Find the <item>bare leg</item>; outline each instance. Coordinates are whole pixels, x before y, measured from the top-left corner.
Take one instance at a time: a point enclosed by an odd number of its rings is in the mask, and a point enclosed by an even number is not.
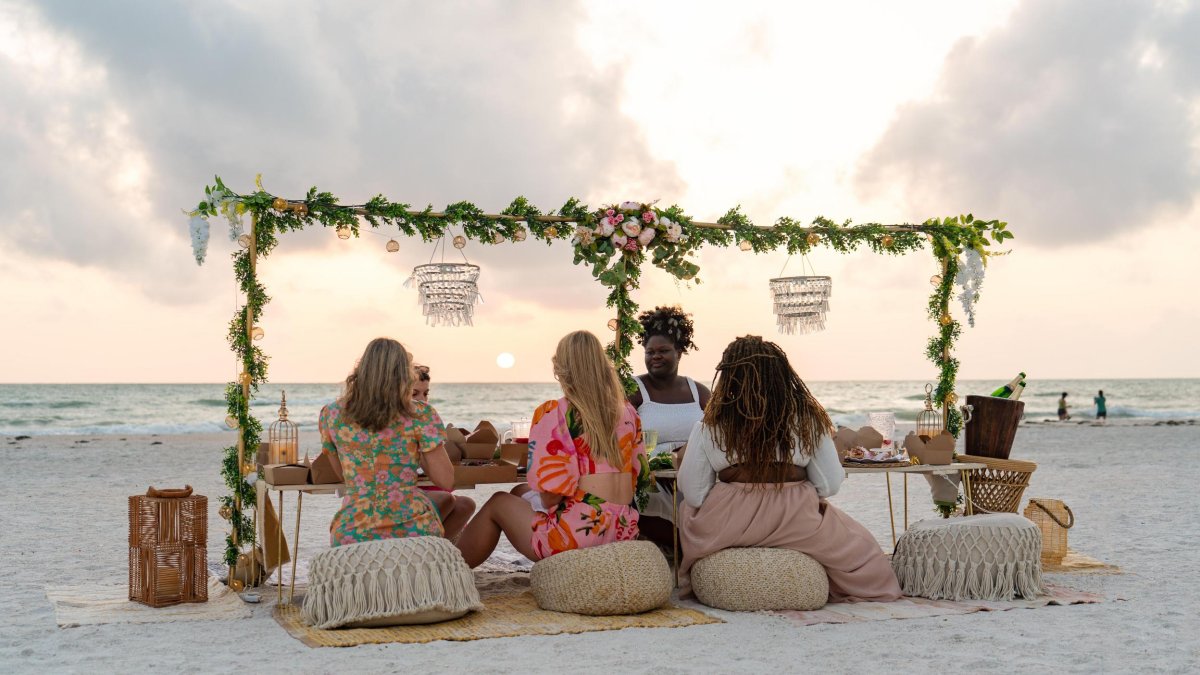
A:
[[[463,531],[456,544],[468,565],[473,568],[483,563],[496,548],[502,531],[517,550],[530,559],[538,559],[532,547],[532,526],[534,515],[531,505],[523,499],[508,493],[496,493],[484,505]]]
[[[439,491],[425,491],[426,496],[430,499],[438,511],[439,517],[443,524],[443,529],[446,529],[446,522],[453,514],[455,503],[455,499],[452,493]],[[449,533],[445,534],[449,539]]]
[[[451,512],[443,519],[443,525],[445,532],[445,537],[453,541],[457,538],[477,508],[474,500],[464,496],[453,496],[453,504]]]
[[[513,487],[509,492],[509,493],[514,495],[520,497],[532,490],[528,483],[520,483]]]

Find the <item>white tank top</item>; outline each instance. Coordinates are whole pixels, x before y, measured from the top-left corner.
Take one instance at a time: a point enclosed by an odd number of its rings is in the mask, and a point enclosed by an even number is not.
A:
[[[642,403],[637,410],[642,422],[642,430],[654,430],[658,432],[658,442],[654,450],[659,452],[672,450],[686,443],[696,422],[703,418],[703,410],[699,404],[699,397],[695,382],[690,378],[686,378],[692,397],[692,402],[676,404],[665,404],[652,401],[641,379],[634,377],[642,398]]]

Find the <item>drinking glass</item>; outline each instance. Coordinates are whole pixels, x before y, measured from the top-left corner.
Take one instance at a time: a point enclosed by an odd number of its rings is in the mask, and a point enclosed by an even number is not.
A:
[[[868,425],[878,431],[886,441],[893,441],[896,427],[895,412],[872,412],[868,414]]]
[[[653,453],[658,443],[658,431],[651,429],[643,429],[643,440],[646,451],[649,455]]]

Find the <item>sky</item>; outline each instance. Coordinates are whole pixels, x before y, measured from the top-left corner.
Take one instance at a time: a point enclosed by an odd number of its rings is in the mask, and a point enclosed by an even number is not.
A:
[[[1200,197],[1200,3],[1087,0],[793,3],[775,2],[345,2],[230,0],[208,2],[0,0],[0,382],[222,382],[238,370],[224,337],[239,301],[229,256],[235,249],[215,220],[205,265],[193,261],[185,216],[215,175],[245,194],[261,172],[266,190],[294,199],[314,186],[357,204],[378,193],[422,208],[466,200],[496,212],[521,194],[548,212],[575,196],[592,206],[628,200],[679,204],[697,221],[712,221],[738,204],[759,225],[784,217],[903,223],[962,213],[1007,221],[1016,236],[988,266],[974,328],[965,328],[957,350],[961,378],[1008,380],[1020,369],[1035,378],[1198,377]],[[470,244],[463,253],[483,268],[474,327],[427,327],[407,277],[434,254],[432,245],[408,238],[391,254],[382,233],[344,241],[316,229],[287,236],[258,270],[272,300],[262,320],[272,382],[334,382],[343,379],[369,339],[384,334],[401,340],[443,382],[551,381],[549,358],[560,336],[582,327],[609,341],[605,292],[564,243]],[[677,303],[694,316],[698,349],[684,357],[681,372],[707,382],[725,344],[741,334],[762,334],[782,345],[803,377],[816,380],[936,379],[923,347],[935,328],[924,313],[937,263],[927,250],[901,257],[819,250],[806,260],[708,247],[697,256],[700,283],[683,284],[648,265],[634,299],[644,307]],[[773,322],[767,280],[806,269],[834,277],[827,330],[811,335],[780,335]],[[501,353],[513,354],[513,368],[497,365]]]

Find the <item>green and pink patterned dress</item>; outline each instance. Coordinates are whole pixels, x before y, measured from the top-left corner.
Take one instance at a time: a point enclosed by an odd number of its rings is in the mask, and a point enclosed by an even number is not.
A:
[[[416,487],[420,454],[436,449],[443,441],[443,424],[435,410],[425,402],[413,401],[414,418],[402,418],[378,432],[371,432],[345,421],[340,403],[335,402],[324,407],[320,413],[319,426],[323,449],[338,454],[347,485],[342,506],[331,523],[331,547],[379,539],[444,535],[437,510],[424,492]]]

